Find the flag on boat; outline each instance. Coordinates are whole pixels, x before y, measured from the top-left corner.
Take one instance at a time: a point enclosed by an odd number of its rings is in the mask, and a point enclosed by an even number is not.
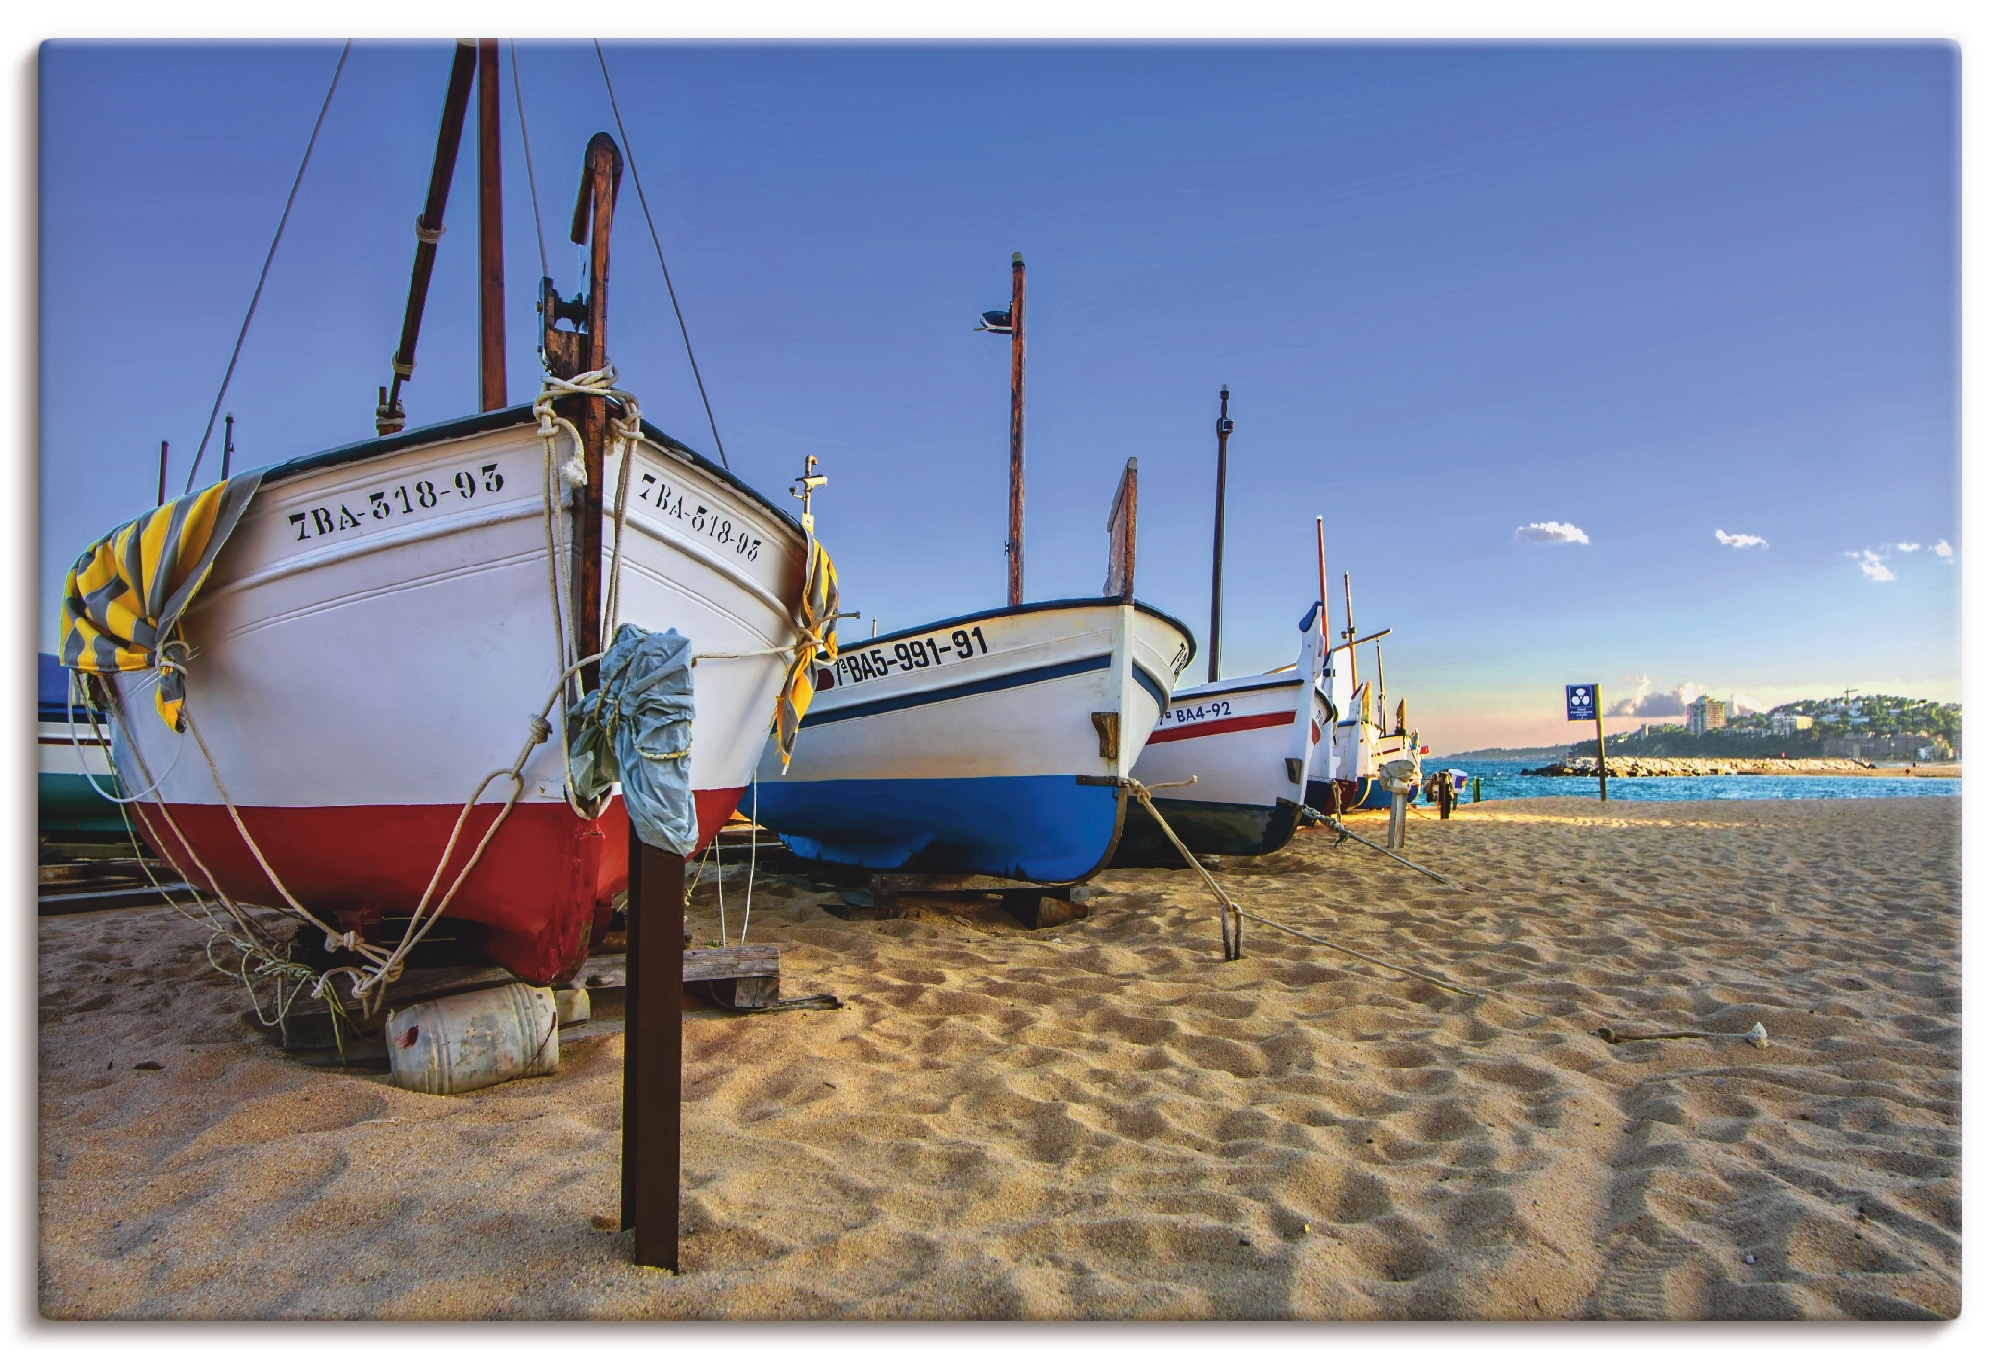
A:
[[[810,543],[801,602],[801,629],[777,704],[775,720],[781,768],[788,768],[799,729],[818,685],[813,666],[815,659],[829,664],[839,657],[836,633],[838,602],[837,572],[822,545],[814,538]]]
[[[102,676],[157,669],[156,707],[169,728],[181,731],[185,687],[176,638],[177,625],[259,486],[263,472],[254,470],[169,502],[111,532],[80,555],[66,577],[61,610],[61,660],[67,667]]]

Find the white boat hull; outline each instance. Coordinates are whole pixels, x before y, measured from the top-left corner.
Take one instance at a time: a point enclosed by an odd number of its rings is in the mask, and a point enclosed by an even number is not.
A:
[[[824,676],[786,774],[780,775],[775,749],[766,755],[752,796],[758,821],[781,834],[794,853],[813,860],[871,868],[977,874],[1040,882],[1080,881],[1104,865],[1118,837],[1125,794],[1119,783],[1142,752],[1174,680],[1192,656],[1193,640],[1183,625],[1142,605],[1079,599],[993,611],[855,643]]]
[[[1273,852],[1288,841],[1298,825],[1312,753],[1328,707],[1313,685],[1321,664],[1320,637],[1315,627],[1302,635],[1299,660],[1287,670],[1214,682],[1176,692],[1134,768],[1133,777],[1155,790],[1150,795],[1184,845],[1199,854],[1255,855]],[[1119,863],[1181,862],[1151,817],[1129,817],[1119,854]]]
[[[525,407],[287,464],[268,474],[183,625],[191,649],[187,702],[220,774],[154,715],[147,676],[122,676],[116,763],[129,788],[158,787],[167,806],[142,809],[155,843],[191,875],[247,900],[274,901],[276,893],[223,807],[223,788],[286,888],[315,912],[362,929],[415,908],[464,803],[487,773],[510,766],[561,674],[543,486],[545,450]],[[697,654],[692,775],[704,842],[729,816],[760,755],[784,671],[803,574],[805,541],[796,525],[732,480],[654,435],[640,447],[631,484],[616,619],[689,636]],[[560,735],[529,755],[522,796],[453,903],[451,915],[486,927],[488,953],[532,982],[573,972],[626,875],[626,821],[619,807],[586,822],[568,806]],[[450,882],[512,788],[497,778],[483,792],[444,881]]]

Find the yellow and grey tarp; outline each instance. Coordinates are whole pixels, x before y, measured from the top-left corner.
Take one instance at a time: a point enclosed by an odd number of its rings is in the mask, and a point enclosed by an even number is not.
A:
[[[775,726],[782,768],[788,768],[801,723],[816,691],[817,676],[813,664],[816,659],[829,664],[839,656],[836,633],[838,602],[837,574],[830,558],[815,538],[810,540],[801,604],[801,631],[778,699]]]
[[[168,649],[181,618],[207,576],[218,553],[257,491],[263,473],[254,470],[172,501],[124,525],[97,541],[78,558],[65,579],[61,616],[61,661],[70,668],[103,676],[149,670],[160,672],[154,700],[164,722],[179,731],[185,691],[183,671]]]

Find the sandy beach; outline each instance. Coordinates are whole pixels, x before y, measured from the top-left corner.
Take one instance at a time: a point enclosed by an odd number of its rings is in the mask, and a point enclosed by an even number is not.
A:
[[[201,931],[165,907],[40,920],[40,1307],[51,1318],[1937,1318],[1960,1311],[1959,800],[1612,803],[1548,797],[1486,804],[1411,824],[1408,854],[1461,884],[1449,889],[1322,832],[1218,875],[1245,908],[1482,993],[1462,996],[1250,923],[1242,961],[1221,962],[1214,904],[1187,870],[1107,873],[1089,920],[1026,932],[996,909],[848,923],[803,880],[761,876],[749,939],[784,945],[784,993],[833,992],[845,1009],[742,1016],[697,1009],[687,1019],[683,1275],[634,1269],[616,1215],[622,1040],[616,1003],[565,1037],[559,1074],[452,1098],[404,1093],[379,1073],[317,1068],[281,1054],[245,1022],[242,990],[203,962]],[[1745,1030],[1768,1028],[1768,1049],[1727,1038],[1608,1045],[1593,1028]],[[697,939],[715,934],[712,888],[690,912]]]

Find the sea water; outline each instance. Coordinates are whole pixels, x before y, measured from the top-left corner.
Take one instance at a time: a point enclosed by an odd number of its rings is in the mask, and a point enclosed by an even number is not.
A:
[[[1803,799],[1960,796],[1960,778],[1902,776],[1706,775],[1702,776],[1611,777],[1606,782],[1610,800],[1652,802],[1704,800]],[[1451,766],[1481,779],[1481,800],[1553,796],[1598,797],[1596,777],[1523,775],[1524,763],[1481,760],[1455,761],[1426,757],[1425,773]],[[1469,806],[1472,795],[1469,781],[1460,801]]]

